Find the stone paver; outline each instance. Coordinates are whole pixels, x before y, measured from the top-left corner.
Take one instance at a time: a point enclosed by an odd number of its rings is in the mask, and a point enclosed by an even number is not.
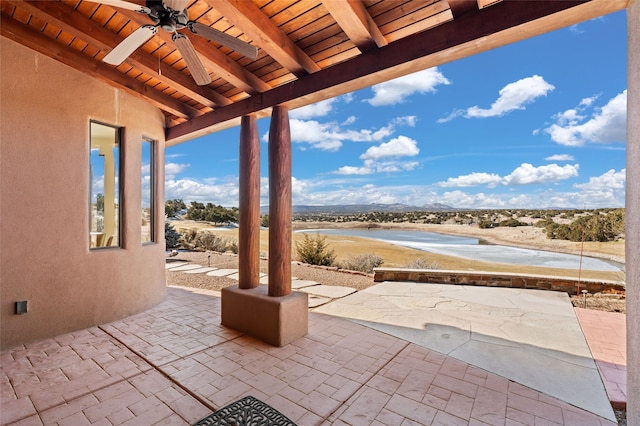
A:
[[[317,286],[320,284],[316,281],[308,280],[292,279],[292,281],[291,285],[292,289],[301,289],[306,287]]]
[[[189,270],[185,270],[184,273],[191,274],[199,274],[208,272],[213,271],[218,269],[219,268],[211,267],[202,267],[198,268]]]
[[[472,365],[389,334],[338,317],[310,312],[308,335],[284,347],[273,347],[220,325],[220,293],[211,291],[170,287],[165,301],[148,311],[110,324],[7,350],[1,353],[2,412],[0,423],[33,424],[191,424],[215,410],[246,395],[252,395],[279,410],[299,425],[422,424],[515,424],[616,425],[606,419]]]
[[[325,297],[317,296],[310,294],[308,298],[308,307],[311,308],[319,307],[320,306],[330,302],[333,299]]]
[[[356,292],[357,290],[353,288],[340,286],[320,285],[314,285],[298,289],[300,291],[305,292],[313,295],[335,299],[336,298],[341,298],[347,296]]]
[[[216,269],[218,270],[214,270],[207,273],[207,276],[218,276],[220,277],[224,276],[228,276],[237,273],[237,269]]]
[[[189,264],[186,262],[168,262],[165,264],[165,268],[168,269],[177,267]]]
[[[203,268],[203,266],[202,265],[194,264],[188,264],[180,266],[174,267],[167,269],[168,271],[173,272],[181,272]]]

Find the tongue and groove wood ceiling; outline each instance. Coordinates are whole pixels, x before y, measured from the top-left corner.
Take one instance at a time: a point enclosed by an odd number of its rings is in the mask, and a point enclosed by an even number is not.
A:
[[[102,58],[142,24],[154,24],[146,14],[85,0],[11,1],[1,0],[1,35],[143,99],[161,109],[166,117],[167,144],[172,144],[238,124],[239,117],[248,114],[267,115],[271,106],[282,104],[292,109],[543,33],[626,8],[628,0],[190,0],[187,7],[189,19],[202,23],[255,46],[259,51],[254,61],[222,45],[182,30],[190,39],[212,80],[208,85],[198,86],[194,81],[170,34],[161,29],[117,67],[103,62]],[[144,6],[145,0],[129,0]],[[477,75],[478,84],[482,84],[482,75]]]

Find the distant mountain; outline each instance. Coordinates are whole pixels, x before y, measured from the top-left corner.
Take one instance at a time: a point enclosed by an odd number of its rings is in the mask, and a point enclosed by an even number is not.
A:
[[[428,212],[455,211],[455,208],[442,204],[436,203],[423,206],[412,206],[398,203],[392,204],[383,204],[374,203],[370,204],[336,205],[321,206],[299,205],[293,207],[293,214],[352,214],[378,212],[408,212],[421,211]],[[268,206],[261,206],[261,213],[264,214],[268,213]]]

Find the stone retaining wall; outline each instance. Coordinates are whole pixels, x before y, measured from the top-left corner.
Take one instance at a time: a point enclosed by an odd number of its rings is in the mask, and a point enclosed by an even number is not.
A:
[[[387,268],[375,268],[374,273],[374,282],[391,281],[411,281],[425,283],[454,284],[461,285],[472,285],[494,287],[502,287],[561,291],[570,294],[577,294],[585,289],[592,294],[606,292],[625,291],[625,284],[621,282],[609,281],[580,280],[566,277],[542,276],[523,274],[512,274],[472,271],[434,270],[418,269]]]

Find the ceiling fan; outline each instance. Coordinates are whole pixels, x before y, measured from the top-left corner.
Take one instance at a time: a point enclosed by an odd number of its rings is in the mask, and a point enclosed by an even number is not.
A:
[[[206,85],[210,83],[211,79],[187,35],[177,31],[187,28],[194,34],[223,45],[254,61],[257,56],[257,48],[234,37],[203,24],[189,19],[186,7],[190,0],[146,0],[146,7],[123,0],[87,0],[91,2],[99,3],[134,11],[148,15],[155,25],[143,25],[127,37],[104,57],[103,61],[112,65],[119,65],[138,48],[150,39],[157,32],[159,27],[168,32],[173,33],[172,39],[183,58],[197,85]]]

